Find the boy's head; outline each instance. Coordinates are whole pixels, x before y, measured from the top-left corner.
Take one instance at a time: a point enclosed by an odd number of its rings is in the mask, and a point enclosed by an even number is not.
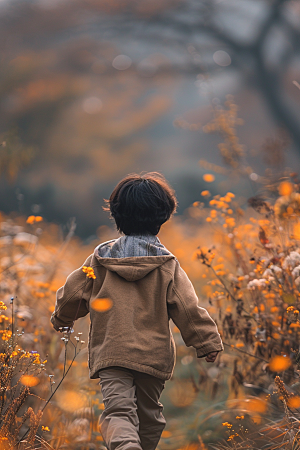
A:
[[[151,172],[140,175],[138,174],[130,174],[121,180],[114,189],[109,199],[104,201],[109,205],[105,210],[110,211],[111,215],[115,220],[118,231],[126,235],[149,234],[155,235],[159,232],[161,225],[167,221],[176,210],[177,205],[177,201],[174,190],[168,184],[163,175],[157,172]]]

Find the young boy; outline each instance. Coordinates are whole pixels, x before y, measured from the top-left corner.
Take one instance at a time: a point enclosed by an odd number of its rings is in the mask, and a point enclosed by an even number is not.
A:
[[[195,347],[198,358],[205,357],[207,362],[213,362],[223,347],[216,325],[205,309],[198,306],[198,299],[191,282],[174,255],[165,248],[157,237],[161,225],[167,221],[176,210],[177,202],[174,192],[161,174],[154,172],[142,175],[131,174],[120,181],[110,196],[106,210],[110,212],[122,237],[100,244],[85,262],[83,267],[73,272],[68,278],[64,286],[58,290],[55,310],[51,318],[54,328],[71,327],[76,319],[90,313],[89,356],[90,378],[99,378],[105,407],[100,419],[101,432],[108,450],[155,450],[166,423],[162,413],[163,406],[159,401],[166,380],[171,378],[175,362],[175,346],[169,324],[170,317],[180,331],[186,345]],[[111,308],[101,312],[92,306],[95,299],[110,299]]]

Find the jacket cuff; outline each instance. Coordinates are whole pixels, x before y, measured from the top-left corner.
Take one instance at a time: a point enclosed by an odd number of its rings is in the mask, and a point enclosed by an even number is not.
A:
[[[63,322],[59,319],[56,317],[55,313],[53,313],[50,319],[51,323],[52,323],[53,327],[56,331],[60,331],[60,328],[65,327],[72,327],[73,323],[74,322],[67,324]]]
[[[206,344],[201,347],[196,349],[197,357],[197,358],[201,358],[206,356],[207,355],[212,352],[220,352],[224,350],[224,348],[222,342],[218,342],[220,343],[212,343]]]

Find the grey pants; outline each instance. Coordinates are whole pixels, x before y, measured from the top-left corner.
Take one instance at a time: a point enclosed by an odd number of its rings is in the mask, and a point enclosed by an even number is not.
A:
[[[110,367],[99,371],[100,382],[103,398],[105,408],[99,420],[101,432],[106,445],[109,450],[155,450],[166,423],[165,419],[162,413],[163,406],[159,401],[160,396],[164,387],[165,381],[153,376],[140,372],[119,367]]]

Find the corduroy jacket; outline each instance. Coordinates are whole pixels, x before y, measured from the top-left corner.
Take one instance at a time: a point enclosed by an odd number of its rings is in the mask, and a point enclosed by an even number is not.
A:
[[[111,366],[119,366],[144,372],[167,381],[171,378],[175,363],[175,346],[169,322],[170,317],[180,331],[185,344],[196,349],[197,357],[202,357],[213,351],[223,351],[223,345],[215,323],[206,310],[198,305],[198,298],[191,282],[174,255],[169,252],[159,243],[165,251],[159,251],[157,256],[140,256],[118,257],[119,253],[114,251],[124,241],[120,238],[102,244],[96,248],[93,254],[89,256],[82,267],[70,274],[64,286],[58,290],[55,310],[51,317],[52,326],[57,330],[61,327],[71,327],[75,320],[90,313],[89,350],[89,369],[91,378],[97,378],[100,369]],[[93,299],[111,299],[111,308],[101,312],[93,309]],[[95,278],[91,278],[82,270],[84,266],[93,268]],[[150,244],[144,242],[148,249]]]

